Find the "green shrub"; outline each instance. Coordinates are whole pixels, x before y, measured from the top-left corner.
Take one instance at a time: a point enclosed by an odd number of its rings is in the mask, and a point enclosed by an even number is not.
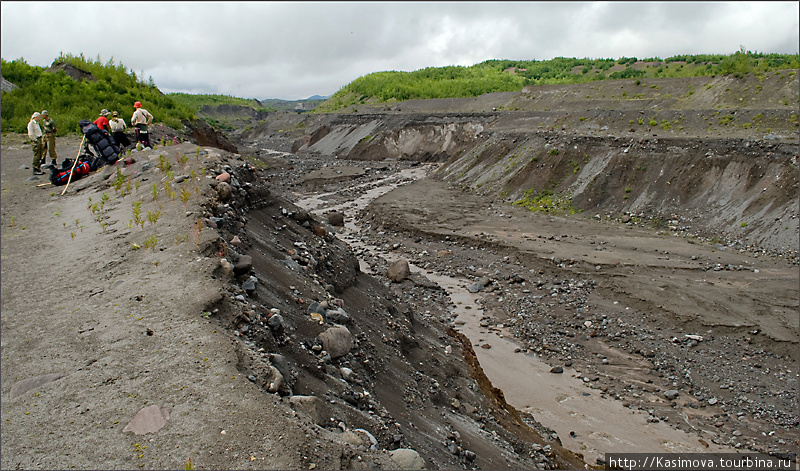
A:
[[[3,59],[1,64],[3,77],[19,87],[14,90],[2,93],[2,132],[26,133],[31,114],[35,111],[48,110],[57,124],[58,134],[62,136],[72,132],[79,133],[78,122],[84,118],[92,121],[98,117],[101,109],[117,110],[127,122],[134,111],[133,103],[139,101],[153,114],[156,123],[162,123],[174,128],[182,129],[182,121],[195,118],[194,113],[185,106],[177,103],[169,97],[162,94],[151,80],[146,81],[120,64],[115,64],[113,58],[104,64],[99,57],[93,61],[81,55],[77,56],[61,54],[53,63],[65,63],[91,74],[95,80],[78,81],[68,76],[62,71],[46,72],[47,68],[27,64],[24,59],[8,61]]]

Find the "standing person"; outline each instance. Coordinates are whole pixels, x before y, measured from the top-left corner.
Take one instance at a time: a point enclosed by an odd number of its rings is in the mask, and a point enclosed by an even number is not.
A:
[[[42,120],[42,128],[44,135],[44,148],[42,154],[42,160],[46,160],[46,155],[49,151],[52,165],[57,165],[57,155],[55,147],[55,141],[57,129],[55,122],[49,115],[48,110],[44,110],[41,112]]]
[[[102,109],[98,118],[93,122],[102,130],[109,131],[110,127],[107,117],[109,113],[106,109]]]
[[[43,138],[43,134],[39,125],[39,121],[42,119],[41,115],[38,111],[33,113],[32,117],[28,124],[28,135],[32,142],[33,152],[33,175],[42,175],[45,173],[40,169],[41,162],[44,158]]]
[[[150,147],[148,127],[153,122],[153,117],[146,109],[142,108],[142,104],[138,101],[134,103],[135,110],[131,119],[131,125],[135,127],[135,131],[137,142],[141,143],[144,147]]]
[[[125,121],[121,118],[119,118],[117,111],[112,111],[112,118],[109,123],[112,135],[117,144],[120,146],[120,150],[124,151],[124,149],[132,144],[125,133],[126,125]]]

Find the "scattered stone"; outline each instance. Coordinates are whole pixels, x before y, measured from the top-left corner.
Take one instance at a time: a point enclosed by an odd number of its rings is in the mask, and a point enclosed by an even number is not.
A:
[[[140,410],[124,428],[122,432],[132,432],[136,435],[140,435],[158,432],[166,423],[169,418],[171,412],[171,408],[167,408],[157,405],[150,405]]]
[[[550,369],[550,373],[559,374],[563,373],[563,367],[560,365],[556,365]]]
[[[283,317],[279,314],[272,314],[268,319],[267,323],[270,328],[274,331],[280,330],[283,324]]]
[[[229,183],[231,179],[231,175],[227,172],[223,172],[215,177],[216,181],[222,182]]]
[[[349,381],[353,379],[354,377],[354,372],[350,368],[344,367],[340,367],[340,372],[342,377],[345,381]]]
[[[325,311],[325,317],[331,322],[338,324],[345,324],[349,323],[351,319],[348,313],[341,308],[331,309]]]
[[[678,398],[680,395],[678,391],[676,390],[668,390],[663,393],[666,399],[670,400],[674,400]]]
[[[248,295],[252,295],[255,291],[257,278],[255,276],[251,276],[250,278],[243,283],[242,284],[242,288]]]

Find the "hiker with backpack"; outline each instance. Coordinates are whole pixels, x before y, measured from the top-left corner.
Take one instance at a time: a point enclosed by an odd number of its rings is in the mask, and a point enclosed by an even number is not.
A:
[[[134,126],[137,142],[142,144],[145,147],[150,147],[148,127],[153,122],[153,117],[146,109],[142,108],[142,103],[138,101],[134,103],[135,110],[131,119],[131,125]]]

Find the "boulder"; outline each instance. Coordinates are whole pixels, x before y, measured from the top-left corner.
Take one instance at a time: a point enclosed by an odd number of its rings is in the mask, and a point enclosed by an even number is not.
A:
[[[238,276],[248,273],[252,268],[253,264],[252,257],[248,255],[241,255],[234,265],[233,270],[235,275]]]
[[[353,337],[350,331],[345,327],[341,325],[336,325],[319,334],[318,338],[322,343],[323,347],[333,359],[346,355],[353,348]]]
[[[419,453],[412,449],[397,449],[389,452],[392,460],[397,466],[397,469],[406,470],[421,470],[425,468],[425,461],[420,457]]]
[[[408,277],[410,273],[410,269],[409,265],[407,261],[403,259],[399,259],[391,263],[390,264],[387,270],[387,277],[393,282],[401,282]]]
[[[224,182],[220,182],[220,183],[216,185],[215,189],[218,195],[218,197],[221,202],[225,202],[229,201],[232,197],[232,191],[231,187],[228,183]]]
[[[332,212],[334,213],[329,214],[327,218],[329,223],[333,226],[344,226],[344,216],[342,213],[336,212]]]

